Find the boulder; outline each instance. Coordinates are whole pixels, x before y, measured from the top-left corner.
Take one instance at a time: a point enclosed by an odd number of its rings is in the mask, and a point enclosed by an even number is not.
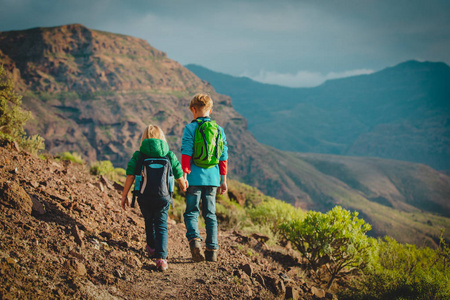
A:
[[[244,264],[239,267],[239,269],[240,269],[244,272],[250,277],[252,277],[252,275],[253,271],[251,265],[249,264]]]
[[[271,288],[275,295],[283,295],[286,293],[286,289],[283,281],[274,276],[264,276],[264,279],[266,286]]]
[[[27,214],[31,214],[33,205],[33,203],[31,199],[25,190],[17,183],[13,181],[8,181],[2,180],[0,183],[0,204],[17,209],[26,212]]]
[[[86,275],[87,273],[87,271],[85,265],[75,259],[68,259],[64,264],[65,268],[71,273],[75,275],[82,276]]]
[[[32,213],[36,215],[43,215],[46,213],[46,209],[43,203],[40,202],[37,198],[32,195],[29,195],[30,198],[32,202]]]

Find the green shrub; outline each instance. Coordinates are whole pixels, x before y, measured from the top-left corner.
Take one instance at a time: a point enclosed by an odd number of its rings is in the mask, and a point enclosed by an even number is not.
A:
[[[86,163],[85,162],[80,154],[76,152],[64,152],[57,155],[56,154],[56,159],[63,160],[69,160],[75,163],[82,164]]]
[[[444,229],[441,229],[440,240],[439,247],[437,251],[437,254],[440,261],[442,261],[443,270],[445,271],[449,271],[450,269],[450,247],[446,242],[444,239]]]
[[[115,168],[114,171],[117,176],[122,177],[126,177],[126,170],[122,168]]]
[[[440,255],[443,244],[439,249],[435,250],[428,248],[418,248],[413,245],[401,244],[391,238],[386,237],[383,241],[380,239],[375,247],[377,258],[376,262],[373,267],[364,270],[364,275],[353,282],[349,289],[340,293],[340,299],[450,299],[450,271],[444,264],[443,257]]]
[[[113,164],[109,161],[97,161],[92,164],[90,168],[90,174],[95,175],[102,175],[113,181],[120,182],[124,182],[125,180],[126,174],[126,170],[125,170],[121,168],[114,168]]]
[[[107,176],[112,173],[114,172],[114,168],[113,164],[109,161],[97,161],[92,164],[90,168],[90,173],[93,175],[103,175]]]
[[[18,143],[20,147],[34,154],[45,148],[44,139],[38,135],[27,137],[24,128],[24,126],[31,117],[31,113],[22,109],[22,97],[17,94],[14,89],[14,85],[11,79],[7,75],[2,64],[0,66],[0,140],[5,140],[14,141]]]
[[[298,220],[304,218],[306,214],[303,210],[296,208],[289,204],[285,202],[273,198],[264,201],[257,206],[253,208],[248,209],[248,214],[253,222],[257,224],[263,225],[267,225],[276,235],[279,231],[279,225],[286,222],[293,220]]]
[[[24,136],[19,144],[22,148],[31,153],[35,155],[40,151],[45,149],[45,142],[44,144],[45,139],[38,135],[34,135],[30,137],[28,136]]]
[[[302,255],[308,262],[311,269],[317,271],[323,267],[329,276],[328,283],[328,288],[332,285],[333,281],[338,278],[344,277],[365,266],[370,248],[370,242],[365,233],[372,228],[370,225],[364,222],[364,220],[357,218],[358,212],[351,213],[341,207],[337,206],[326,214],[318,212],[310,211],[303,220],[299,219],[287,222],[280,225],[282,233]],[[318,272],[319,280],[322,274]]]
[[[22,97],[16,94],[12,80],[8,77],[4,69],[3,65],[0,65],[0,128],[2,133],[6,136],[8,136],[17,141],[21,139],[24,134],[25,136],[24,126],[31,117],[31,113],[21,109],[22,101],[21,102]]]

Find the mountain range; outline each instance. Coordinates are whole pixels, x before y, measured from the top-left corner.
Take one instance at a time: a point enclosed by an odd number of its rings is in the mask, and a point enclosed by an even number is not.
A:
[[[166,134],[170,148],[179,156],[183,128],[192,118],[187,105],[196,92],[210,92],[215,104],[212,116],[225,130],[228,140],[230,177],[259,188],[262,192],[303,208],[325,211],[336,205],[341,205],[351,210],[357,210],[373,227],[372,235],[378,236],[388,234],[401,241],[423,244],[435,244],[441,227],[450,228],[450,177],[422,164],[376,158],[342,156],[282,151],[260,143],[270,144],[256,133],[263,122],[274,125],[283,124],[277,128],[280,139],[290,140],[290,136],[313,136],[314,130],[310,128],[300,130],[291,123],[311,124],[307,120],[299,121],[303,116],[295,118],[294,112],[300,113],[303,107],[317,107],[309,118],[326,119],[332,110],[324,97],[314,105],[303,99],[299,104],[294,96],[299,92],[312,96],[315,89],[282,89],[292,95],[290,104],[271,97],[280,93],[280,87],[267,85],[260,91],[261,84],[244,79],[249,85],[241,85],[243,92],[258,93],[261,97],[246,102],[231,92],[228,96],[218,93],[222,85],[201,79],[188,69],[168,58],[164,52],[154,48],[142,39],[90,29],[78,24],[5,32],[0,33],[0,61],[10,73],[18,90],[22,94],[24,107],[33,112],[34,118],[25,128],[31,134],[40,134],[45,138],[47,152],[77,151],[89,161],[110,160],[118,167],[124,167],[133,152],[139,148],[140,135],[147,124],[152,123],[160,125]],[[338,80],[327,83],[321,88],[324,95],[334,93],[340,89],[339,82],[343,82],[341,94],[347,89],[348,82]],[[332,143],[339,150],[350,138],[350,133],[341,141],[326,142],[322,133],[316,132],[322,146]],[[439,114],[437,109],[445,99],[438,98],[430,106],[436,115],[445,116],[445,110]],[[322,127],[332,127],[342,119],[335,117],[333,123],[324,123]],[[445,134],[445,126],[436,138],[438,144],[441,136]],[[247,114],[246,109],[255,112],[247,119],[242,116]],[[274,118],[283,114],[287,117],[284,122]],[[354,116],[349,127],[357,123]],[[402,94],[402,86],[397,86],[398,93]],[[364,86],[359,85],[360,92],[365,92]],[[435,116],[427,112],[426,119]],[[373,123],[368,120],[363,127]],[[393,82],[390,89],[396,89]]]
[[[231,96],[235,109],[248,120],[249,128],[259,142],[270,145],[281,150],[335,154],[351,156],[369,156],[423,163],[427,164],[438,170],[450,170],[450,67],[444,63],[408,61],[371,74],[331,80],[315,88],[291,88],[259,83],[244,77],[236,77],[215,72],[196,65],[185,66],[199,77],[211,83],[218,92]]]

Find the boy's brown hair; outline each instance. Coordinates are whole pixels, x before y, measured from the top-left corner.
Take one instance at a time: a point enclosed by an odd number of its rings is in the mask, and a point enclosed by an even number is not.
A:
[[[190,111],[194,107],[202,111],[212,109],[213,105],[213,102],[211,98],[208,94],[202,93],[198,93],[200,94],[195,95],[191,101],[189,107]]]

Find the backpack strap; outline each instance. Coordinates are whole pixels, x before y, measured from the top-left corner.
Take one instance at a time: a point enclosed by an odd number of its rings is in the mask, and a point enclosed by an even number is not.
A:
[[[143,163],[146,157],[141,151],[140,153],[140,157],[136,165],[134,173],[135,177],[135,186],[136,184],[136,176],[141,176]],[[132,209],[133,208],[135,207],[135,203],[137,195],[139,192],[139,190],[134,189],[132,193],[133,195],[131,205]],[[141,180],[140,178],[137,180]]]
[[[203,123],[207,122],[212,121],[208,116],[209,120],[199,119],[195,119],[191,121],[191,123],[195,123],[196,122],[200,125]]]
[[[171,199],[172,207],[173,209],[174,207],[173,191],[172,193],[170,190],[170,181],[169,177],[174,177],[172,167],[169,155],[167,154],[165,157],[167,160],[169,164],[169,168],[167,176],[168,176],[167,181],[167,182],[169,185],[169,194]],[[175,181],[174,180],[172,184],[175,185]]]

